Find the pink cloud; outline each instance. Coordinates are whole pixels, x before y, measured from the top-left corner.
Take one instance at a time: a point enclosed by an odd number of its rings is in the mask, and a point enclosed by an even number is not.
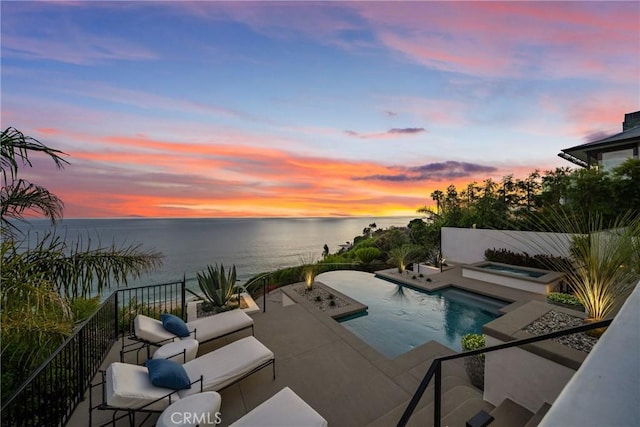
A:
[[[349,161],[303,155],[277,149],[214,144],[179,143],[146,138],[114,135],[107,137],[85,137],[85,141],[97,141],[107,147],[94,152],[86,149],[68,150],[70,163],[63,171],[57,171],[48,159],[37,159],[32,170],[25,171],[25,176],[35,182],[43,182],[67,204],[66,216],[122,216],[131,215],[162,216],[208,216],[323,215],[340,212],[352,214],[409,214],[424,203],[429,189],[444,185],[438,180],[411,183],[374,180],[354,184],[354,177],[388,174],[392,169],[381,163],[362,161]],[[65,138],[66,132],[59,129],[41,129],[43,133]]]
[[[423,65],[439,70],[498,77],[519,77],[537,71],[541,78],[574,76],[614,78],[625,81],[637,79],[639,39],[628,35],[638,33],[640,26],[638,18],[640,11],[637,3],[627,2],[606,4],[601,2],[453,2],[373,3],[362,2],[351,4],[369,22],[381,41],[388,47]]]

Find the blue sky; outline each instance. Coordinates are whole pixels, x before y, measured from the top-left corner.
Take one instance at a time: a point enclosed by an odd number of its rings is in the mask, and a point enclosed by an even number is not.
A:
[[[513,174],[517,176],[570,164],[556,156],[559,150],[620,131],[624,113],[640,110],[640,4],[634,2],[76,2],[2,2],[2,122],[69,154],[70,165],[58,172],[44,159],[37,161],[26,177],[45,184],[65,201],[67,217],[160,216],[271,216],[408,215],[429,202],[432,190]]]

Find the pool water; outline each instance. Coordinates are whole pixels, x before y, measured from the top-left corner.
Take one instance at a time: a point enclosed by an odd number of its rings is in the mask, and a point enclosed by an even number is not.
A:
[[[522,269],[515,267],[505,266],[493,264],[487,264],[478,267],[486,270],[490,270],[497,271],[514,275],[519,276],[524,276],[533,278],[537,278],[541,277],[547,273],[545,273]]]
[[[336,271],[320,274],[316,280],[368,306],[368,312],[363,315],[356,315],[341,320],[342,325],[387,357],[394,358],[429,341],[436,341],[456,351],[461,351],[460,337],[468,333],[481,333],[484,324],[500,316],[499,309],[509,303],[451,287],[432,293],[423,292],[376,277],[372,274],[354,271]]]

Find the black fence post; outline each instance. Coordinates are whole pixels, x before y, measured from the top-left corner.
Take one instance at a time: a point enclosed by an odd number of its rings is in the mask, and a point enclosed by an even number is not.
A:
[[[183,278],[181,286],[181,319],[185,319],[186,289],[186,274],[183,274]]]
[[[266,287],[267,282],[267,279],[265,275],[263,278],[263,313],[266,312],[266,293],[267,285]]]
[[[434,396],[434,427],[441,427],[441,403],[442,399],[441,380],[441,370],[442,364],[438,360],[435,373]]]
[[[118,308],[119,302],[119,297],[118,299],[119,291],[115,289],[114,296],[114,334],[113,336],[116,341],[118,339],[119,333],[118,328],[119,330],[119,315],[118,317],[119,312]],[[123,339],[123,345],[124,343],[124,337]]]
[[[85,377],[85,362],[86,354],[85,350],[87,343],[85,337],[87,328],[83,328],[79,331],[78,338],[78,367],[79,371],[78,376],[78,396],[80,400],[84,400],[84,384],[86,380]]]

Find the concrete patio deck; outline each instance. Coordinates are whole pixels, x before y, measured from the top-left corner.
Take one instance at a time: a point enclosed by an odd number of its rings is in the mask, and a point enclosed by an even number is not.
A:
[[[285,386],[289,387],[325,418],[332,426],[384,426],[395,425],[434,358],[455,352],[437,342],[429,342],[394,359],[388,359],[343,327],[326,313],[319,310],[309,302],[301,300],[294,304],[283,306],[281,289],[268,294],[266,312],[253,313],[256,338],[273,351],[276,359],[276,380],[271,379],[271,369],[264,369],[222,391],[221,425],[228,425],[273,395]],[[443,365],[443,414],[459,405],[476,391],[480,399],[476,407],[482,407],[482,394],[471,386],[461,361],[452,361]],[[454,284],[521,304],[537,297],[532,294],[463,278],[454,269],[432,276],[435,285]],[[429,405],[433,399],[433,391],[427,390],[412,421],[425,425],[431,424]],[[88,397],[87,399],[81,403],[72,416],[68,426],[88,426]],[[204,354],[250,333],[241,332],[200,346],[199,354]],[[103,369],[110,363],[119,360],[119,341],[104,362]],[[94,411],[94,424],[110,420],[110,411]],[[155,415],[144,425],[154,425]],[[126,421],[117,425],[129,425]]]

